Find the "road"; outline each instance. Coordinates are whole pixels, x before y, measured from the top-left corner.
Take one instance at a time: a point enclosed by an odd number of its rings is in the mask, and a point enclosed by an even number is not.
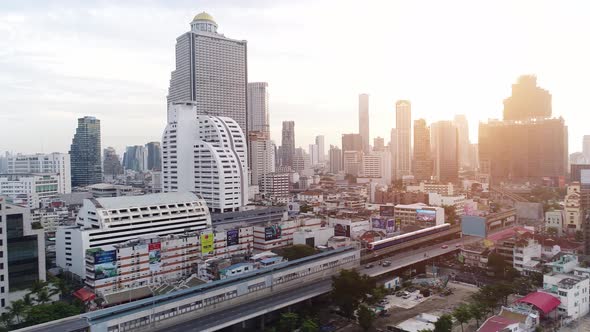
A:
[[[316,296],[322,294],[329,292],[331,289],[331,280],[328,279],[288,291],[276,294],[269,298],[265,298],[244,304],[215,313],[209,314],[199,318],[172,326],[168,327],[163,327],[156,331],[179,332],[198,332],[215,331],[261,315]]]
[[[392,264],[387,267],[380,266],[376,263],[371,263],[375,266],[367,269],[361,266],[360,272],[369,276],[373,277],[397,270],[404,267],[435,257],[446,254],[450,252],[458,250],[457,244],[464,245],[476,242],[481,240],[481,238],[469,236],[462,237],[464,238],[451,240],[434,245],[414,250],[409,252],[405,252],[386,257],[382,255],[382,260],[389,260]],[[443,249],[442,246],[447,244],[448,248]]]

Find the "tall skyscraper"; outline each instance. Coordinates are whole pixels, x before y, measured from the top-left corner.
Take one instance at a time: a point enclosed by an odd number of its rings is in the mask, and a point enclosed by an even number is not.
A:
[[[120,161],[119,157],[113,147],[108,147],[103,150],[103,174],[105,178],[114,179],[118,175],[123,174],[123,168]]]
[[[100,120],[90,116],[86,116],[78,119],[78,126],[72,142],[71,147],[69,152],[71,165],[71,182],[73,187],[80,187],[102,182],[101,145]]]
[[[191,30],[178,37],[176,43],[176,68],[171,74],[170,85],[167,100],[169,106],[171,103],[193,101],[199,115],[205,115],[229,117],[239,124],[243,132],[247,133],[247,54],[246,41],[230,39],[217,32],[218,26],[211,15],[204,12],[195,16],[190,24]]]
[[[147,156],[147,170],[154,171],[161,171],[161,160],[162,162],[161,153],[161,146],[160,142],[150,142],[146,144]]]
[[[590,135],[584,135],[583,138],[583,148],[582,152],[586,160],[586,163],[590,163]]]
[[[457,182],[458,180],[459,167],[458,152],[458,131],[452,121],[440,121],[432,124],[432,140],[434,144],[434,174],[437,180],[444,183],[449,182]]]
[[[168,110],[168,124],[163,134],[162,145],[163,160],[162,164],[164,192],[189,191],[197,193],[203,197],[211,212],[223,212],[236,211],[248,203],[248,179],[246,139],[238,123],[231,118],[205,115],[201,115],[198,110],[198,106],[192,103],[174,103]]]
[[[551,117],[552,113],[552,95],[547,91],[537,86],[537,80],[536,76],[530,75],[524,75],[518,78],[517,83],[512,85],[512,95],[504,100],[504,120],[528,120],[532,118],[544,118]]]
[[[469,130],[468,123],[467,119],[465,115],[456,115],[454,119],[454,123],[458,130],[459,154],[460,167],[466,168],[473,167],[470,162],[470,149]]]
[[[336,146],[330,145],[329,153],[330,173],[334,173],[335,174],[339,172],[343,169],[343,161],[342,150]]]
[[[359,133],[362,138],[362,151],[366,153],[370,153],[370,142],[369,109],[369,94],[359,94]],[[346,150],[343,146],[343,150],[346,151]]]
[[[315,139],[315,143],[318,147],[319,161],[321,163],[325,162],[325,149],[324,136],[322,135],[317,135]]]
[[[396,102],[396,120],[397,142],[397,153],[396,157],[397,166],[396,179],[401,179],[403,176],[411,174],[411,128],[412,124],[411,119],[411,105],[409,101],[405,100],[400,100]]]
[[[314,166],[319,164],[319,149],[317,144],[310,144],[309,147],[309,154],[311,165]]]
[[[362,152],[363,150],[363,144],[362,137],[360,134],[356,134],[352,133],[354,134],[343,134],[342,137],[342,150],[343,152],[348,151],[353,151]]]
[[[130,146],[126,147],[126,150],[124,154],[123,161],[123,165],[124,169],[138,172],[142,172],[146,171],[147,167],[147,161],[148,157],[147,152],[145,147],[140,145]]]
[[[51,154],[13,155],[7,155],[7,173],[12,174],[28,174],[32,173],[39,174],[55,174],[59,178],[57,191],[62,194],[69,193],[71,192],[71,163],[69,154],[61,153],[49,153]]]
[[[293,121],[282,121],[282,130],[281,153],[281,166],[293,167],[293,156],[295,152],[295,134],[294,130],[295,122]]]
[[[258,131],[249,131],[249,147],[248,152],[251,165],[250,169],[251,173],[251,184],[260,186],[263,177],[274,172],[276,168],[275,159],[275,146],[265,133]]]
[[[397,141],[398,139],[397,132],[396,128],[392,128],[390,134],[390,138],[389,147],[391,154],[392,174],[394,178],[397,171],[397,157],[398,153],[397,152],[398,148]]]
[[[536,78],[532,76],[522,76],[512,88],[512,96],[504,100],[504,121],[491,120],[486,123],[480,123],[478,145],[480,169],[480,173],[489,175],[491,183],[499,183],[503,181],[540,183],[548,178],[559,184],[566,176],[568,161],[568,129],[563,118],[551,118],[551,96],[549,92],[536,86]]]
[[[413,174],[416,180],[421,181],[430,180],[433,173],[433,165],[431,157],[430,133],[430,129],[427,125],[425,119],[419,119],[414,121],[414,129]]]
[[[253,82],[247,84],[248,90],[247,101],[248,131],[258,131],[266,133],[269,133],[269,106],[268,87],[268,83],[264,82]]]
[[[303,148],[296,148],[293,157],[293,165],[292,167],[293,171],[297,172],[301,175],[306,173],[305,172],[311,169],[311,161],[309,156],[305,151]]]

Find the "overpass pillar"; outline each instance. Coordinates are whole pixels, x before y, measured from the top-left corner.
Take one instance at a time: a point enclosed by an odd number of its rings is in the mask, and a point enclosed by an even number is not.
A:
[[[265,330],[265,316],[267,315],[263,314],[264,315],[260,316],[260,330],[263,331]]]

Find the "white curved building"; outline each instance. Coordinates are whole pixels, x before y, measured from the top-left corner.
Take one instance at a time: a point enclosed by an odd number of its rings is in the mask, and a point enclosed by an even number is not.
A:
[[[231,118],[199,114],[197,107],[194,102],[171,103],[168,112],[168,124],[163,135],[162,144],[163,192],[188,191],[197,193],[203,197],[212,212],[221,212],[238,211],[241,206],[247,205],[248,195],[248,182],[247,149],[245,136],[238,123]]]

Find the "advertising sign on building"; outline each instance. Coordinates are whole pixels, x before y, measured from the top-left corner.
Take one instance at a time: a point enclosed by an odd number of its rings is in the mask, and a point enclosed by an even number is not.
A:
[[[117,259],[116,256],[116,250],[109,251],[99,251],[94,253],[94,262],[95,276],[95,280],[99,280],[118,276],[118,272],[116,264]]]
[[[387,206],[380,206],[380,216],[385,217],[393,217],[394,215],[394,211],[395,207],[393,206],[385,205]]]
[[[334,234],[335,236],[339,236],[350,237],[350,227],[349,225],[335,224],[334,227]]]
[[[394,233],[396,229],[395,228],[395,220],[393,219],[388,219],[387,221],[386,232],[389,233]]]
[[[386,229],[387,221],[385,218],[377,217],[371,217],[372,228],[375,229],[381,229],[385,230]]]
[[[436,210],[419,209],[417,210],[416,211],[416,220],[422,222],[430,222],[434,223],[436,220]]]
[[[201,234],[200,238],[201,242],[201,250],[202,254],[208,254],[213,253],[214,249],[214,235],[210,233],[206,233],[208,234]]]
[[[227,246],[231,246],[239,244],[239,230],[235,229],[227,231]]]
[[[281,238],[282,232],[280,225],[274,224],[276,225],[269,226],[265,228],[265,241],[268,241],[277,239]]]
[[[162,243],[159,242],[155,243],[151,243],[148,245],[149,259],[149,265],[150,271],[159,271],[161,262],[161,244]]]

